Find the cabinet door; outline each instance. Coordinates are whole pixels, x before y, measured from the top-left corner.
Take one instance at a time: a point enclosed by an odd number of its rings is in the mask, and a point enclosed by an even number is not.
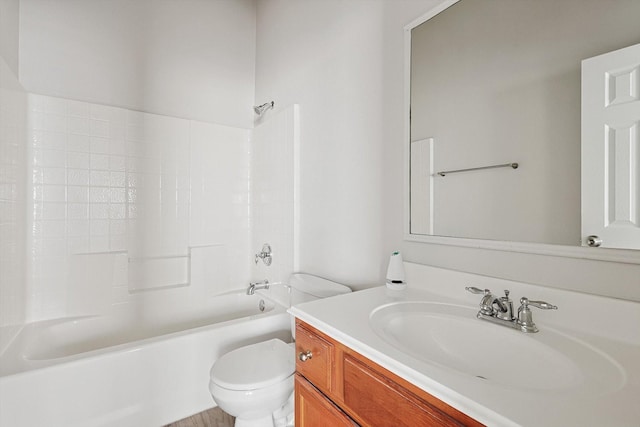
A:
[[[325,427],[329,426],[336,427],[352,427],[356,425],[352,420],[301,376],[296,374],[295,381],[295,427]]]
[[[296,370],[324,393],[329,393],[332,385],[332,376],[334,352],[334,347],[332,343],[324,339],[317,334],[299,326],[296,328]]]
[[[344,357],[344,409],[353,414],[355,419],[364,426],[388,427],[443,426],[463,426],[467,424],[451,417],[387,378],[372,370],[357,360],[348,356]]]

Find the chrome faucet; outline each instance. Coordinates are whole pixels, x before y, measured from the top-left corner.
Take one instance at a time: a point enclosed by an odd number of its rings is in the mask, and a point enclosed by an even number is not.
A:
[[[496,302],[501,309],[496,312],[496,317],[501,320],[512,321],[514,320],[513,303],[509,296],[510,290],[504,290],[505,296],[499,298]]]
[[[265,279],[265,280],[258,282],[251,282],[246,292],[247,295],[254,295],[256,290],[263,289],[269,289],[269,281]]]
[[[495,297],[489,289],[481,289],[474,287],[466,287],[465,289],[470,292],[476,294],[484,294],[480,303],[480,309],[477,315],[479,319],[520,330],[526,333],[533,333],[538,332],[538,329],[533,321],[530,306],[542,309],[557,309],[557,306],[548,303],[543,301],[531,301],[525,297],[520,298],[521,305],[517,312],[517,317],[514,316],[513,303],[509,296],[509,291],[505,290],[505,297]]]
[[[499,313],[505,313],[509,310],[509,306],[504,302],[502,298],[494,296],[489,289],[482,290],[478,288],[472,287],[467,287],[466,290],[472,293],[478,294],[482,293],[483,295],[482,299],[480,303],[480,312],[486,315],[491,316],[495,316]],[[507,301],[508,299],[508,292],[507,294]]]

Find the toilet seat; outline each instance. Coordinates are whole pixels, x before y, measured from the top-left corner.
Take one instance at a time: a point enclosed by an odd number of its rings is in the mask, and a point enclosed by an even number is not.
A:
[[[295,352],[293,346],[286,343],[279,339],[272,339],[262,342],[246,346],[229,352],[216,361],[211,370],[210,377],[212,382],[223,388],[240,391],[260,389],[281,382],[294,373],[295,369]]]

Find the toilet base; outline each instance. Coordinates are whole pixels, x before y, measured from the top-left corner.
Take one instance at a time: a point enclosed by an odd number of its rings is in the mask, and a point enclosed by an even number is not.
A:
[[[275,411],[273,414],[274,427],[294,427],[294,408],[295,404],[294,397],[294,393],[291,393],[286,403],[280,409]]]
[[[264,417],[255,419],[244,419],[236,417],[234,427],[274,427],[273,419],[272,414]]]
[[[294,393],[291,394],[287,401],[281,408],[277,410],[271,415],[256,419],[244,419],[236,417],[234,427],[294,427]]]

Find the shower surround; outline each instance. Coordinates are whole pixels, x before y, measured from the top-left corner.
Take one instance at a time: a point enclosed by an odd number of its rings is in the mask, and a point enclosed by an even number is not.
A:
[[[28,100],[29,175],[34,197],[28,202],[30,239],[29,300],[27,319],[31,321],[88,314],[104,314],[112,305],[129,303],[135,294],[171,289],[192,289],[179,294],[190,308],[207,298],[227,291],[248,280],[249,205],[249,130],[51,97],[30,94]],[[175,295],[165,302],[157,291],[155,306],[176,305]]]
[[[257,122],[254,131],[39,95],[24,95],[27,114],[27,159],[21,167],[29,172],[25,188],[34,196],[28,200],[25,313],[11,329],[0,357],[4,370],[0,374],[0,401],[16,410],[3,414],[10,425],[83,425],[113,422],[116,426],[167,423],[214,405],[206,387],[202,387],[216,358],[231,348],[275,336],[289,339],[286,286],[277,286],[295,269],[297,162],[299,135],[298,106],[286,107]],[[267,277],[280,304],[247,297],[245,290],[250,277]],[[277,251],[273,264],[267,269],[252,265],[255,242],[269,240]],[[70,411],[79,394],[97,397],[88,401],[82,414]],[[98,387],[108,381],[119,390],[150,390],[134,397]],[[88,376],[104,375],[93,383],[68,386],[68,379]],[[29,404],[53,410],[34,413],[22,409],[25,393],[30,395]],[[107,368],[117,361],[137,372],[112,372]],[[34,393],[40,383],[56,387],[56,393]],[[153,389],[157,381],[182,386]]]

